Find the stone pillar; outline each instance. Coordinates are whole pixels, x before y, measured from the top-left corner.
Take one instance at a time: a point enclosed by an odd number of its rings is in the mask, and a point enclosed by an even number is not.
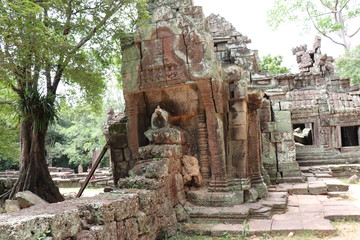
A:
[[[248,134],[247,127],[248,129],[247,112],[248,112],[246,100],[234,100],[230,102],[229,125],[229,158],[228,169],[231,168],[231,171],[235,178],[246,179],[249,177],[248,173]]]
[[[207,131],[206,120],[205,111],[204,109],[200,109],[198,115],[198,140],[199,154],[199,158],[201,169],[202,176],[205,181],[210,179],[209,157],[209,152],[207,135],[208,135]]]
[[[261,138],[260,121],[260,117],[257,110],[261,108],[262,99],[264,94],[259,92],[249,93],[248,112],[248,120],[249,124],[248,133],[248,141],[249,163],[249,168],[248,168],[251,179],[251,186],[256,189],[257,193],[258,193],[259,197],[263,197],[267,195],[267,189],[265,184],[261,175],[261,168],[260,168],[262,164],[261,159]]]
[[[137,101],[134,94],[126,94],[125,96],[126,106],[126,110],[128,118],[127,125],[128,133],[128,144],[132,154],[133,159],[137,159],[138,157],[139,140],[138,125],[138,108]]]
[[[211,158],[211,180],[209,186],[209,191],[223,191],[227,188],[226,173],[225,163],[224,148],[224,139],[223,132],[222,119],[221,114],[217,113],[215,107],[210,78],[204,80],[199,80],[198,83],[202,101],[205,110],[207,131],[208,133],[208,145]]]

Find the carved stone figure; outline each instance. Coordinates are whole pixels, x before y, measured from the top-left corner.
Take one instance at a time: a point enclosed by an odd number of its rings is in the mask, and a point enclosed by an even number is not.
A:
[[[154,130],[161,129],[159,128],[169,127],[169,113],[166,111],[160,108],[158,105],[151,117],[151,128]]]

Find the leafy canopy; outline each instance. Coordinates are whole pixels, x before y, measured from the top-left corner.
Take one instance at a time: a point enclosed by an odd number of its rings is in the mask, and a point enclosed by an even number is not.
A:
[[[287,68],[283,66],[281,66],[283,58],[282,56],[276,56],[272,57],[271,55],[267,55],[263,57],[260,62],[260,66],[261,70],[266,71],[267,71],[271,74],[274,74],[287,73],[291,71]]]
[[[340,57],[335,61],[336,67],[337,70],[340,76],[344,78],[350,78],[352,84],[360,84],[360,45],[354,47],[351,51],[347,51],[345,54]]]
[[[10,90],[0,82],[0,170],[5,170],[16,164],[18,161],[20,153],[19,148],[19,131],[17,127],[18,123],[16,116],[14,113],[14,106],[10,104],[5,102],[1,103],[1,99],[9,99],[6,101],[13,101],[17,98],[13,91]]]
[[[106,119],[106,114],[99,114],[92,112],[88,105],[80,105],[76,107],[72,107],[62,104],[62,106],[57,123],[50,127],[46,138],[47,158],[53,165],[65,167],[74,167],[80,165],[87,166],[91,164],[92,158],[92,150],[95,148],[100,148],[104,146],[105,142],[105,138],[102,132],[102,128]]]
[[[146,0],[44,0],[40,1],[34,0],[1,0],[0,5],[0,80],[4,86],[15,91],[19,97],[19,113],[27,118],[33,118],[36,107],[32,108],[28,105],[41,105],[54,108],[52,114],[56,112],[55,103],[56,94],[60,83],[67,84],[76,84],[84,94],[84,100],[96,106],[101,105],[101,97],[105,84],[105,69],[114,63],[114,58],[120,56],[121,44],[134,29],[136,25],[147,19]],[[50,116],[46,119],[38,120],[47,122],[51,120]],[[2,99],[3,103],[8,99]]]
[[[351,49],[351,38],[360,32],[360,0],[276,0],[274,8],[268,11],[268,21],[269,25],[276,29],[278,28],[280,24],[290,22],[298,22],[306,27],[310,24],[322,35],[328,38],[336,44],[342,45],[346,49]]]

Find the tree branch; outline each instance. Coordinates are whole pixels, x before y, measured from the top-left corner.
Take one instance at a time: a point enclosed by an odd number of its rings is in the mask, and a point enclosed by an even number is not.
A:
[[[354,36],[360,31],[360,26],[353,34],[349,35],[350,38]]]
[[[6,104],[10,105],[13,103],[9,101],[1,97],[0,96],[0,101],[1,99],[0,104]]]
[[[71,27],[70,22],[71,24],[71,18],[73,13],[72,12],[72,2],[71,0],[68,2],[68,6],[66,10],[67,17],[66,18],[66,22],[64,26],[63,35],[68,35],[70,32]]]
[[[104,26],[109,18],[115,13],[119,10],[122,5],[120,4],[116,4],[114,8],[109,10],[103,19],[92,29],[90,31],[85,37],[81,39],[75,48],[71,51],[69,55],[71,55],[75,53],[77,51],[92,38],[99,29]],[[115,2],[113,1],[112,1],[111,5]]]
[[[322,16],[337,13],[333,11],[329,12],[316,15],[309,16],[312,17],[316,17],[314,18]]]
[[[338,6],[339,2],[340,1],[336,0],[334,10],[336,11]]]
[[[326,32],[321,31],[316,24],[312,18],[311,19],[310,13],[308,8],[307,7],[307,11],[311,21],[313,24],[313,25],[318,32],[329,39],[336,44],[343,46],[345,49],[346,47],[346,45],[342,43],[336,41],[325,33]]]
[[[95,35],[97,31],[103,27],[109,19],[110,18],[122,7],[122,4],[114,4],[115,0],[112,0],[110,4],[110,8],[102,20],[88,32],[86,36],[83,37],[73,49],[69,52],[63,61],[63,57],[60,58],[59,63],[57,66],[57,69],[51,89],[52,93],[55,94],[63,73],[70,61],[72,56],[82,47]],[[115,5],[112,9],[111,6]]]
[[[341,12],[346,6],[350,1],[351,0],[349,0],[345,3],[344,4],[340,9],[339,12]]]
[[[325,2],[322,0],[320,0],[321,4],[330,10],[333,11],[333,9],[331,7],[327,6]]]

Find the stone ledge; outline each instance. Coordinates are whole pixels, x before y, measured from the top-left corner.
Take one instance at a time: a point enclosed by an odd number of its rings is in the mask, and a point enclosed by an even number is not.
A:
[[[53,240],[60,240],[70,238],[74,238],[78,239],[81,236],[97,236],[93,239],[109,239],[109,234],[117,236],[126,236],[126,239],[155,239],[161,228],[165,228],[168,235],[175,234],[177,227],[177,222],[174,210],[172,204],[168,200],[154,202],[152,208],[162,210],[146,211],[144,204],[140,204],[140,198],[145,199],[147,194],[154,200],[153,191],[138,190],[131,193],[112,193],[99,195],[91,198],[80,198],[52,204],[41,204],[15,212],[0,215],[0,239],[14,240],[33,239],[36,234],[40,234],[51,229],[51,236]],[[145,225],[151,226],[145,231],[136,230],[146,227]],[[154,219],[159,219],[159,221],[154,221]]]

